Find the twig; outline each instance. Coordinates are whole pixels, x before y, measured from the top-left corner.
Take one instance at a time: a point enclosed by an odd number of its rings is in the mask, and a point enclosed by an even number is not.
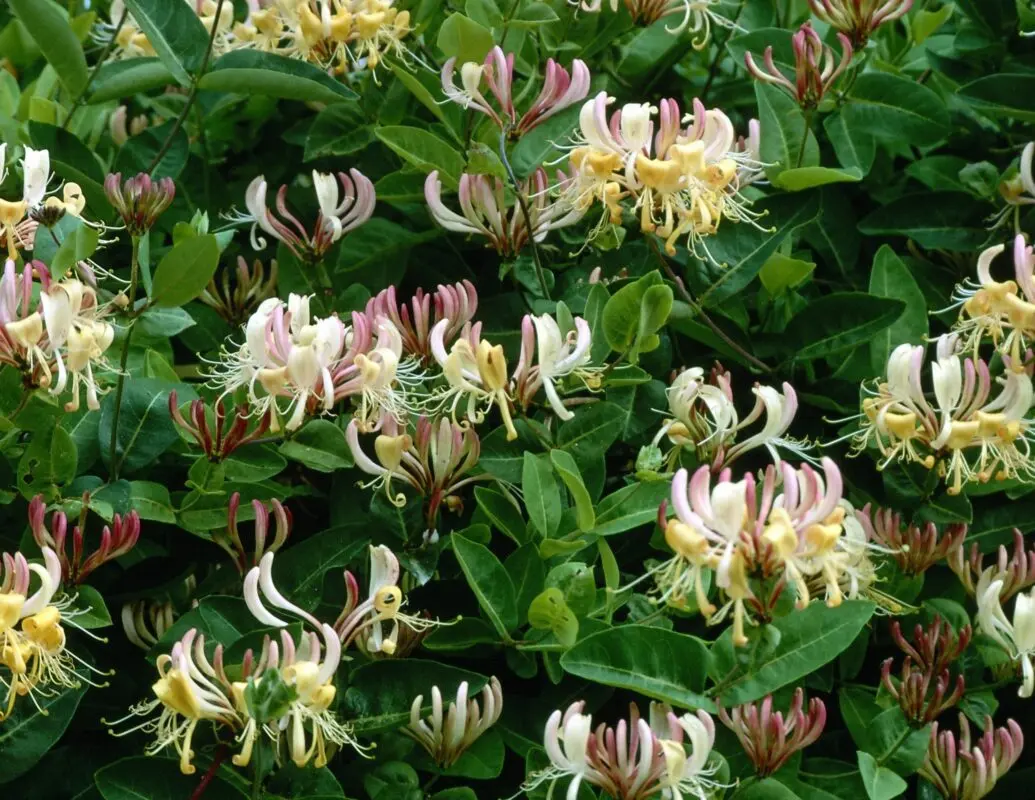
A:
[[[804,111],[804,131],[799,150],[796,159],[795,168],[801,167],[805,153],[810,133],[812,117],[813,113],[811,108]]]
[[[225,0],[218,0],[216,11],[207,47],[201,64],[196,74],[192,76],[191,87],[185,105],[176,119],[171,130],[147,170],[148,174],[152,174],[169,150],[176,135],[182,127],[195,101],[198,90],[198,81],[206,72],[214,45],[214,41],[218,30],[218,23]]]
[[[62,126],[63,129],[67,129],[73,117],[84,103],[87,92],[101,67],[105,62],[116,44],[118,36],[128,16],[128,10],[124,8],[111,38],[101,52],[96,63],[88,76],[87,82],[77,96]]]
[[[503,25],[500,37],[500,47],[502,47],[506,40],[512,19],[518,8],[520,0],[514,0],[503,19]]]
[[[189,800],[199,800],[204,794],[209,785],[214,779],[219,768],[226,758],[229,753],[229,749],[225,744],[219,746],[211,764],[191,796]]]
[[[725,49],[733,35],[740,18],[743,12],[746,0],[740,0],[738,7],[737,12],[732,21],[733,25],[729,30],[721,44],[717,42],[717,51],[715,57],[710,65],[707,79],[700,95],[702,103],[706,102],[707,96],[712,85],[718,74],[718,68],[724,57]]]
[[[655,254],[669,278],[675,283],[681,297],[707,325],[725,344],[758,369],[771,374],[773,369],[745,350],[733,340],[715,323],[695,300],[686,288],[682,278],[675,274],[664,254],[660,250],[652,237],[648,237],[647,241],[650,248]]]
[[[533,253],[537,278],[544,298],[549,300],[550,296],[540,252],[535,237],[535,233],[532,220],[527,201],[508,158],[506,150],[506,144],[509,131],[509,127],[505,127],[501,130],[499,142],[499,154],[510,180],[526,223],[528,240]]]

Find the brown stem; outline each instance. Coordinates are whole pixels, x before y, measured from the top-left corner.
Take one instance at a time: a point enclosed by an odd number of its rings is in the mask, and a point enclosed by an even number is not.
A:
[[[194,791],[190,797],[190,800],[199,800],[203,795],[215,777],[221,765],[229,754],[229,748],[225,745],[220,745],[211,764]]]
[[[770,367],[745,350],[728,336],[707,314],[704,310],[694,299],[686,288],[682,278],[676,275],[665,256],[658,247],[653,237],[647,237],[647,243],[658,259],[667,275],[675,284],[681,297],[720,339],[730,348],[759,370],[770,373],[774,370]]]

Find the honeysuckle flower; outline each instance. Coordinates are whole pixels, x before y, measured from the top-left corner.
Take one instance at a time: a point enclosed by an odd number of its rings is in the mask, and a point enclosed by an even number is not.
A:
[[[30,210],[41,205],[47,193],[47,188],[52,176],[50,168],[50,159],[48,150],[35,150],[26,145],[22,161],[23,179],[23,200]]]
[[[139,135],[150,126],[150,121],[146,114],[140,114],[130,119],[128,115],[128,109],[126,105],[119,105],[109,118],[109,134],[116,145],[121,147],[133,136]]]
[[[706,712],[699,710],[695,714],[685,713],[678,717],[668,709],[667,718],[670,736],[663,738],[659,735],[659,743],[663,751],[665,768],[660,780],[662,789],[661,796],[673,800],[682,800],[692,798],[703,800],[723,793],[728,785],[719,783],[712,778],[718,768],[708,764],[715,737],[714,721]],[[688,756],[683,740],[684,734],[692,750]]]
[[[109,726],[109,734],[123,736],[139,731],[156,737],[144,752],[153,756],[171,745],[178,752],[180,771],[186,775],[194,774],[192,740],[198,725],[205,720],[217,728],[225,726],[236,733],[243,725],[243,720],[235,707],[230,685],[222,674],[222,646],[217,646],[214,661],[210,662],[204,651],[204,636],[192,627],[173,646],[170,653],[162,653],[157,660],[158,679],[152,686],[154,699],[134,705],[124,718],[105,723],[110,726],[119,726],[137,717],[145,717],[144,721],[119,730]]]
[[[541,387],[554,414],[562,421],[571,420],[575,416],[562,402],[556,384],[568,376],[573,376],[589,389],[597,389],[600,384],[599,368],[590,367],[592,339],[589,324],[581,317],[573,317],[574,329],[563,334],[555,318],[547,314],[537,316],[528,314],[522,319],[520,355],[512,377],[515,402],[526,409]]]
[[[449,319],[443,319],[433,327],[430,337],[432,355],[442,370],[447,386],[436,394],[438,410],[448,410],[455,422],[458,409],[471,424],[480,424],[494,405],[500,409],[509,441],[517,438],[511,415],[506,360],[501,345],[493,345],[472,330],[469,335],[459,337],[447,353],[443,338],[450,325]]]
[[[210,377],[215,386],[222,389],[224,395],[234,393],[238,388],[247,387],[249,404],[256,416],[269,414],[271,431],[280,432],[282,415],[288,417],[283,426],[288,431],[299,429],[308,413],[329,412],[337,399],[335,377],[343,360],[353,351],[346,352],[346,344],[353,333],[335,316],[321,319],[310,316],[309,296],[291,294],[287,303],[274,298],[263,301],[245,326],[245,342],[239,346],[225,345],[219,361]],[[281,398],[287,399],[286,407],[281,405]]]
[[[197,299],[217,312],[221,317],[234,326],[243,324],[256,309],[261,302],[275,295],[278,272],[278,265],[276,259],[270,260],[268,272],[261,260],[255,259],[250,268],[243,256],[238,256],[236,269],[223,269],[219,280],[215,276]]]
[[[898,704],[907,718],[921,725],[932,721],[959,702],[965,690],[965,681],[962,671],[958,672],[955,682],[951,681],[949,667],[961,657],[971,640],[972,629],[968,624],[956,633],[937,616],[932,625],[926,629],[917,623],[914,630],[914,643],[910,643],[903,637],[899,623],[895,620],[891,626],[892,639],[906,655],[902,664],[900,680],[896,682],[891,677],[892,657],[882,663],[882,683]]]
[[[121,172],[107,175],[104,185],[106,197],[119,215],[131,235],[141,236],[152,228],[161,214],[165,212],[172,203],[175,196],[175,184],[172,179],[167,177],[155,181],[145,172],[122,181]]]
[[[825,726],[826,712],[824,701],[813,697],[805,708],[803,689],[797,688],[787,712],[773,711],[773,696],[768,694],[760,703],[753,702],[734,707],[729,713],[719,703],[719,718],[736,735],[759,777],[766,777],[778,771],[792,755],[817,741]]]
[[[679,34],[688,30],[693,37],[692,43],[694,48],[700,50],[706,46],[710,38],[712,25],[733,30],[740,30],[736,23],[724,17],[716,10],[719,0],[623,0],[625,6],[634,20],[646,26],[650,26],[661,19],[672,16],[681,18],[674,27],[665,26],[668,33]],[[583,10],[593,13],[600,11],[604,0],[582,0],[580,5]],[[608,0],[612,12],[618,12],[618,0]]]
[[[873,508],[868,504],[856,512],[856,518],[863,527],[870,541],[880,546],[894,559],[906,575],[919,575],[960,548],[967,533],[967,526],[964,522],[947,524],[941,532],[938,526],[931,522],[925,524],[905,523],[901,514],[890,509]]]
[[[790,383],[783,382],[782,392],[771,386],[757,385],[751,389],[756,398],[752,411],[737,424],[733,430],[734,436],[750,426],[765,415],[765,422],[762,429],[729,447],[715,466],[728,465],[746,452],[764,446],[777,466],[781,463],[779,449],[786,450],[799,458],[811,460],[808,452],[811,448],[810,444],[785,435],[797,414],[797,395]]]
[[[48,184],[51,177],[49,166],[49,152],[45,150],[34,150],[27,146],[22,160],[23,180],[23,196],[17,200],[7,200],[0,198],[0,239],[6,246],[8,259],[13,260],[17,258],[18,249],[30,249],[34,243],[34,236],[38,223],[26,215],[42,207]],[[6,177],[6,143],[0,143],[0,184]],[[77,184],[68,184],[70,193],[78,188]]]
[[[964,588],[972,596],[977,596],[979,592],[978,587],[984,577],[986,584],[990,582],[993,576],[1002,582],[999,591],[1000,600],[1005,603],[1017,593],[1035,584],[1035,549],[1026,550],[1024,538],[1020,530],[1015,528],[1013,532],[1014,544],[1013,552],[1009,555],[1005,545],[999,545],[994,563],[986,567],[984,561],[984,556],[980,550],[977,542],[973,543],[968,558],[963,542],[947,556],[948,564],[956,574]]]
[[[441,200],[441,184],[437,170],[428,174],[424,188],[425,196],[432,218],[440,225],[450,231],[485,236],[500,255],[513,256],[528,244],[530,227],[534,241],[542,242],[551,230],[568,226],[580,220],[585,210],[572,206],[563,198],[552,200],[548,197],[548,180],[545,170],[539,168],[522,184],[520,190],[525,197],[531,221],[529,225],[520,203],[516,201],[507,202],[504,183],[494,176],[463,173],[459,183],[459,199],[462,215],[450,210]],[[562,182],[568,178],[562,174]]]
[[[217,463],[227,459],[237,448],[261,438],[270,427],[270,414],[264,414],[255,425],[246,404],[235,408],[229,424],[227,424],[228,415],[223,398],[219,398],[211,405],[211,411],[201,399],[193,400],[188,404],[189,421],[182,414],[179,406],[177,392],[172,390],[169,397],[169,408],[172,419],[180,429],[191,437],[210,461]]]
[[[1013,214],[1015,231],[1019,233],[1019,215],[1022,207],[1035,203],[1035,179],[1032,172],[1033,162],[1035,158],[1035,142],[1030,142],[1022,149],[1017,175],[1000,183],[998,191],[1007,204],[1003,211],[993,217],[993,229]]]
[[[959,716],[959,740],[948,730],[939,731],[938,722],[933,722],[929,747],[919,774],[932,784],[945,800],[979,800],[992,792],[997,782],[1018,761],[1024,742],[1022,728],[1010,718],[1003,728],[995,728],[991,716],[986,716],[983,735],[972,743],[970,723],[962,712]]]
[[[465,108],[472,108],[488,116],[502,130],[508,130],[519,137],[558,112],[584,99],[588,93],[590,82],[590,72],[584,61],[574,59],[570,73],[551,58],[547,60],[543,86],[537,98],[519,120],[514,106],[513,85],[514,53],[507,54],[498,46],[494,46],[487,54],[482,64],[467,62],[460,66],[461,87],[456,86],[455,79],[457,61],[455,57],[448,59],[441,70],[442,91],[447,98]],[[498,112],[481,91],[483,82],[496,98]]]
[[[479,480],[491,480],[488,474],[470,475],[480,456],[480,439],[472,426],[462,426],[444,417],[434,422],[423,415],[416,421],[412,437],[406,427],[401,427],[391,418],[386,419],[374,443],[375,461],[364,452],[359,441],[359,425],[354,418],[346,429],[346,438],[357,467],[365,473],[375,477],[365,487],[383,488],[389,500],[400,508],[406,504],[406,496],[402,491],[393,495],[391,481],[396,479],[409,486],[425,499],[426,530],[434,533],[440,509],[443,505],[452,510],[462,509],[462,500],[456,495],[462,488]]]
[[[1017,363],[1021,363],[1024,350],[1035,338],[1035,250],[1027,244],[1023,235],[1019,234],[1015,237],[1013,250],[1014,278],[1000,283],[991,277],[991,266],[995,259],[1006,249],[1006,245],[996,245],[988,248],[979,255],[977,262],[977,282],[967,281],[957,287],[954,293],[955,304],[961,309],[955,328],[962,340],[963,350],[973,350],[975,357],[982,341],[988,336],[999,351]]]
[[[580,701],[569,706],[563,713],[559,710],[553,711],[546,724],[544,734],[544,746],[551,766],[537,773],[522,785],[522,790],[529,791],[547,782],[553,787],[558,780],[570,777],[565,800],[575,800],[578,796],[580,786],[584,782],[592,786],[602,786],[603,775],[591,765],[588,754],[592,735],[592,717],[582,713],[585,703]]]
[[[996,641],[1014,660],[1021,662],[1022,684],[1018,693],[1021,698],[1030,698],[1035,691],[1035,666],[1032,661],[1035,656],[1035,589],[1028,593],[1019,593],[1015,596],[1012,622],[1005,614],[1000,593],[1003,587],[1003,578],[992,576],[990,570],[983,574],[984,580],[979,582],[977,600],[977,627],[980,632]]]
[[[851,42],[843,33],[837,33],[842,51],[840,62],[835,65],[835,58],[832,49],[823,43],[819,36],[813,29],[810,21],[806,21],[792,37],[792,45],[795,58],[795,78],[793,82],[784,75],[774,62],[771,45],[765,49],[763,57],[764,69],[759,67],[750,52],[745,53],[745,61],[748,71],[758,80],[778,86],[786,91],[804,108],[811,109],[816,107],[850,63],[853,53]]]
[[[958,339],[951,335],[939,337],[931,370],[934,401],[922,386],[923,346],[900,345],[889,356],[886,380],[879,382],[862,404],[862,428],[854,437],[856,454],[874,442],[883,457],[879,470],[893,461],[914,462],[945,476],[950,494],[957,494],[966,482],[1035,477],[1035,464],[1031,461],[1026,415],[1033,402],[1032,378],[1013,364],[996,381],[1002,388],[998,395],[991,399],[992,379],[987,362],[972,356],[961,358],[957,353]]]
[[[156,644],[164,634],[174,623],[178,617],[175,605],[169,601],[153,601],[146,599],[140,599],[122,604],[120,618],[126,638],[134,645],[146,651]]]
[[[708,374],[700,367],[690,367],[680,371],[666,391],[670,419],[665,421],[652,442],[656,448],[665,436],[674,447],[669,456],[669,464],[675,464],[682,447],[693,447],[699,461],[711,462],[717,453],[721,451],[726,440],[731,437],[739,421],[734,403],[729,373],[718,365]]]
[[[809,0],[810,9],[821,20],[848,37],[856,50],[862,50],[875,30],[882,24],[901,18],[909,11],[913,4],[913,0]]]
[[[235,222],[251,222],[251,246],[257,250],[265,249],[267,241],[257,234],[257,228],[286,245],[296,257],[306,260],[319,260],[346,233],[360,226],[370,218],[376,205],[376,195],[372,182],[353,167],[348,174],[341,172],[336,174],[312,172],[312,180],[319,208],[312,234],[289,210],[286,203],[287,185],[281,185],[276,198],[276,215],[267,206],[267,182],[261,174],[253,180],[246,191],[245,204],[249,214],[235,218]]]
[[[239,572],[243,575],[249,570],[259,565],[265,554],[278,552],[290,536],[293,520],[291,512],[276,499],[271,499],[269,508],[258,499],[253,499],[251,504],[255,517],[254,547],[246,547],[238,529],[238,512],[240,504],[240,492],[234,492],[228,503],[226,535],[218,531],[212,539],[230,555]],[[276,527],[271,541],[267,541],[270,531],[271,511]]]
[[[503,698],[501,684],[492,676],[481,692],[481,703],[477,698],[468,698],[469,684],[465,681],[459,684],[455,701],[444,707],[442,695],[438,686],[433,686],[431,692],[431,715],[422,720],[423,695],[417,695],[411,706],[409,725],[399,730],[419,743],[439,766],[445,768],[453,765],[470,746],[498,721],[502,712]]]
[[[386,545],[369,547],[370,560],[369,581],[367,598],[361,602],[359,583],[351,572],[345,571],[347,601],[334,626],[345,650],[355,641],[366,653],[390,656],[397,654],[402,627],[421,634],[442,623],[423,617],[407,614],[402,611],[403,595],[399,585],[401,573],[398,558]]]
[[[135,546],[140,534],[140,516],[134,509],[124,516],[115,513],[110,526],[104,525],[97,548],[84,558],[85,524],[88,512],[89,492],[82,496],[82,505],[78,524],[73,527],[71,539],[71,554],[67,548],[68,519],[64,512],[59,510],[53,513],[48,527],[46,520],[47,507],[42,495],[37,495],[29,504],[29,522],[34,540],[41,549],[48,548],[58,554],[62,581],[72,585],[79,585],[92,572],[105,563],[126,554]]]
[[[426,364],[431,358],[430,331],[433,326],[445,318],[451,321],[443,336],[444,345],[449,346],[464,329],[472,324],[478,307],[478,294],[475,285],[467,279],[451,285],[439,285],[434,293],[427,293],[422,289],[418,289],[408,304],[398,302],[396,288],[390,285],[369,300],[365,310],[367,319],[388,318],[401,335],[404,354],[418,358]]]

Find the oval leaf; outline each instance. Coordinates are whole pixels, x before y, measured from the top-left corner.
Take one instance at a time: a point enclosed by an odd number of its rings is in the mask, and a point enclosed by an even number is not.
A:
[[[214,275],[219,262],[219,247],[214,235],[205,235],[187,239],[175,246],[162,258],[154,273],[151,302],[153,306],[170,308],[181,306],[200,295]]]
[[[505,639],[509,638],[508,633],[519,625],[515,588],[509,575],[495,555],[484,546],[464,537],[457,533],[451,535],[453,549],[461,568],[481,607],[500,635]]]
[[[863,292],[843,292],[828,295],[818,299],[799,312],[788,325],[786,333],[794,348],[794,358],[809,359],[827,357],[865,343],[897,320],[905,308],[905,303],[897,299],[878,297]]]
[[[87,62],[79,39],[71,26],[67,15],[51,0],[8,0],[11,10],[29,33],[68,91],[77,94],[85,90],[88,80]]]
[[[247,95],[260,95],[306,102],[335,103],[356,98],[357,94],[318,68],[308,63],[276,54],[259,52],[254,50],[238,50],[226,54],[217,59],[199,82],[199,87],[207,90],[229,92]]]
[[[191,81],[191,76],[199,70],[209,45],[209,34],[190,4],[165,0],[125,0],[126,7],[162,62],[181,85],[188,86]]]

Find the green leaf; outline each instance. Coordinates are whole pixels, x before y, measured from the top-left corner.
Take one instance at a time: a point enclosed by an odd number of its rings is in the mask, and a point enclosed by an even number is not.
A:
[[[775,621],[772,625],[779,634],[779,643],[763,655],[745,672],[732,661],[732,647],[728,639],[719,641],[725,645],[726,653],[713,651],[717,673],[723,675],[723,686],[719,696],[724,706],[730,707],[759,699],[810,674],[835,658],[852,643],[874,613],[875,605],[867,601],[851,600],[832,610],[820,602],[814,602],[803,610],[792,613]]]
[[[793,317],[787,327],[786,337],[796,359],[810,359],[826,357],[845,351],[866,342],[896,321],[903,313],[905,304],[902,300],[880,297],[860,292],[837,292],[817,299]]]
[[[72,481],[76,474],[77,458],[77,448],[70,434],[64,427],[52,426],[45,430],[34,433],[29,444],[25,449],[18,463],[17,472],[18,487],[25,499],[30,499],[41,492],[49,502],[55,500],[63,494],[62,490]]]
[[[928,331],[926,300],[907,267],[888,245],[883,245],[876,254],[870,276],[869,291],[871,295],[904,301],[905,307],[898,319],[870,340],[871,363],[876,374],[883,374],[890,353],[894,347],[904,343],[916,344],[925,341]]]
[[[72,94],[78,94],[85,90],[88,82],[88,68],[81,44],[70,24],[68,17],[53,0],[9,0],[9,7],[32,38],[67,90]]]
[[[543,537],[550,538],[556,534],[562,516],[562,505],[560,491],[548,457],[544,455],[538,455],[525,451],[523,458],[522,481],[522,491],[529,518]]]
[[[437,685],[446,704],[455,700],[457,690],[462,682],[468,682],[468,697],[475,697],[489,681],[485,676],[452,666],[424,659],[386,659],[365,664],[354,670],[350,676],[350,685],[344,700],[350,722],[358,733],[367,734],[394,729],[409,722],[411,704],[419,694],[422,698],[422,716],[431,711],[431,688]]]
[[[550,630],[561,645],[569,649],[577,640],[579,628],[578,619],[565,600],[564,593],[556,586],[545,589],[531,601],[527,613],[529,625],[534,629]]]
[[[100,67],[91,84],[89,104],[98,104],[146,92],[169,85],[177,79],[159,58],[134,58],[128,60],[108,62]]]
[[[586,532],[590,531],[595,525],[595,513],[592,500],[582,478],[581,473],[573,457],[566,451],[554,449],[550,451],[550,459],[554,468],[564,483],[572,497],[576,508],[576,517],[579,530]]]
[[[95,775],[96,786],[104,800],[182,800],[193,792],[198,783],[198,775],[186,776],[181,773],[176,760],[155,758],[143,756],[133,756],[102,767]],[[240,800],[247,797],[246,792],[222,777],[217,771],[205,788],[205,800]]]
[[[495,44],[492,32],[478,23],[458,12],[453,12],[442,24],[438,32],[437,45],[447,58],[457,58],[457,72],[461,66],[466,62],[482,62],[488,52]]]
[[[636,483],[622,488],[602,499],[596,509],[596,525],[592,533],[599,536],[608,536],[627,531],[649,523],[656,519],[659,506],[669,495],[670,483],[663,481]]]
[[[913,239],[923,248],[968,251],[981,247],[988,236],[983,220],[987,213],[987,207],[968,193],[951,191],[936,191],[907,195],[897,198],[877,209],[859,222],[859,231],[870,236],[903,235]]]
[[[306,138],[303,161],[307,162],[321,157],[350,155],[363,149],[375,139],[373,129],[357,102],[347,101],[327,106],[317,115]]]
[[[817,268],[815,263],[789,257],[779,253],[774,253],[765,263],[759,273],[759,279],[770,295],[776,296],[785,290],[796,286],[806,279]]]
[[[77,587],[73,607],[75,611],[75,625],[90,630],[108,627],[112,625],[112,619],[101,594],[91,586],[83,584]]]
[[[119,150],[114,167],[115,171],[131,175],[141,172],[150,172],[156,178],[169,177],[175,179],[179,177],[186,165],[190,154],[190,140],[182,127],[174,131],[175,122],[170,121],[156,127],[150,127],[133,137]],[[152,172],[149,167],[166,146],[166,141],[171,137],[170,143]]]
[[[28,127],[33,147],[49,150],[52,169],[62,178],[76,182],[81,186],[87,201],[87,208],[95,214],[103,215],[109,207],[103,188],[104,173],[96,155],[72,133],[55,126],[41,122],[31,121]]]
[[[526,524],[517,505],[497,489],[483,486],[479,486],[474,489],[475,498],[479,508],[489,519],[494,527],[519,545],[523,544],[527,541]]]
[[[52,276],[62,276],[79,261],[85,260],[94,254],[97,248],[100,234],[98,229],[80,223],[66,236],[49,264]]]
[[[116,459],[120,459],[123,471],[129,473],[151,464],[175,442],[180,438],[168,408],[169,392],[175,388],[181,400],[185,401],[194,398],[194,392],[184,385],[176,385],[162,380],[136,377],[125,383],[116,442]],[[109,467],[111,433],[114,419],[115,392],[109,392],[102,401],[98,431],[102,460]]]
[[[346,244],[341,250],[335,269],[335,273],[365,272],[364,279],[366,280],[374,268],[381,267],[387,262],[405,261],[406,252],[418,244],[438,238],[443,235],[441,229],[417,232],[389,220],[375,217],[358,229],[349,234]]]
[[[838,110],[824,118],[824,129],[839,161],[844,168],[857,170],[864,176],[869,173],[876,155],[876,144],[872,135],[865,131],[849,126],[845,115]]]
[[[760,82],[755,82],[755,92],[758,105],[761,136],[761,161],[767,164],[766,174],[771,181],[784,170],[805,167],[817,166],[819,162],[819,149],[814,134],[806,128],[806,120],[798,104],[786,93],[777,87]]]
[[[907,788],[907,782],[890,770],[878,764],[875,758],[867,752],[858,751],[857,755],[859,768],[868,797],[872,800],[889,800],[902,794]]]
[[[176,519],[168,487],[160,483],[145,481],[130,481],[131,491],[130,505],[132,509],[138,512],[140,519],[167,524],[176,524]]]
[[[446,127],[460,145],[464,141],[459,137],[458,132],[461,108],[453,103],[442,104],[441,99],[441,81],[437,72],[429,72],[418,67],[415,72],[408,69],[407,65],[393,60],[385,60],[387,64],[400,83],[429,111]]]
[[[596,633],[580,641],[562,656],[561,665],[566,672],[594,682],[635,692],[680,708],[714,710],[714,704],[703,695],[709,660],[709,654],[704,642],[696,638],[655,627],[624,625]]]
[[[620,353],[629,353],[631,364],[636,362],[636,344],[641,341],[641,319],[647,305],[647,291],[653,287],[665,288],[660,273],[655,270],[620,289],[608,299],[603,309],[602,330],[611,349]],[[659,325],[647,334],[652,334],[663,325],[671,309],[671,290],[669,289],[667,308]],[[650,325],[653,316],[649,308],[646,308],[647,319],[642,321]]]
[[[346,525],[334,527],[310,537],[285,549],[276,559],[275,568],[278,585],[290,588],[291,601],[308,610],[314,609],[320,601],[324,584],[324,576],[331,570],[338,571],[348,566],[362,554],[366,554],[370,530],[367,521],[355,521]],[[340,573],[337,578],[339,586],[341,579]]]
[[[216,60],[199,82],[199,88],[214,91],[220,91],[246,95],[257,95],[305,102],[336,103],[357,98],[356,93],[318,68],[304,61],[270,53],[242,49],[227,53]]]
[[[451,536],[453,549],[458,562],[482,609],[501,637],[508,639],[509,633],[517,627],[518,617],[515,588],[509,575],[494,554],[487,548],[454,532]]]
[[[788,191],[801,191],[807,189],[835,183],[859,182],[863,176],[863,172],[855,166],[842,169],[814,166],[782,170],[772,179],[773,185]]]
[[[944,101],[932,90],[912,80],[881,72],[866,72],[860,76],[853,86],[850,101],[842,110],[846,126],[853,130],[869,133],[881,140],[892,142],[906,141],[919,146],[935,145],[948,134],[949,118]]]
[[[464,169],[464,159],[452,145],[426,130],[417,127],[401,126],[387,126],[378,128],[375,133],[379,139],[402,159],[424,172],[439,171],[439,177],[443,184],[451,188],[457,188],[459,178]]]
[[[39,694],[33,699],[23,697],[18,700],[12,713],[0,726],[0,757],[4,766],[0,778],[0,784],[13,780],[33,767],[61,737],[72,720],[87,687],[84,683],[80,688],[68,689],[44,695]]]
[[[126,7],[162,62],[182,86],[189,86],[193,75],[199,70],[208,48],[208,34],[195,11],[186,3],[171,3],[166,0],[125,0]]]
[[[538,553],[538,548],[533,544],[529,543],[521,546],[510,555],[504,562],[504,566],[511,578],[516,590],[516,599],[519,616],[519,625],[525,624],[527,620],[527,611],[531,602],[544,589],[546,576],[544,564]]]
[[[1035,112],[1025,100],[1035,88],[1035,75],[1020,73],[999,73],[984,76],[964,86],[958,91],[958,95],[968,101],[979,110],[991,116],[1008,118],[1029,122],[1035,122]]]
[[[562,424],[558,430],[556,441],[556,447],[572,454],[576,461],[585,465],[591,458],[604,454],[621,433],[621,422],[624,416],[624,412],[621,407],[609,402],[602,402],[577,410],[575,418]]]
[[[209,234],[186,239],[173,247],[161,260],[154,272],[151,296],[151,304],[162,309],[179,307],[194,299],[202,293],[214,275],[219,263],[219,248],[215,236]]]
[[[146,336],[156,338],[170,338],[197,324],[189,312],[181,308],[149,308],[136,320],[137,331]]]
[[[327,473],[353,466],[354,462],[343,431],[331,421],[322,419],[312,419],[289,440],[283,443],[279,449],[280,454],[286,458],[301,463],[311,469]]]

